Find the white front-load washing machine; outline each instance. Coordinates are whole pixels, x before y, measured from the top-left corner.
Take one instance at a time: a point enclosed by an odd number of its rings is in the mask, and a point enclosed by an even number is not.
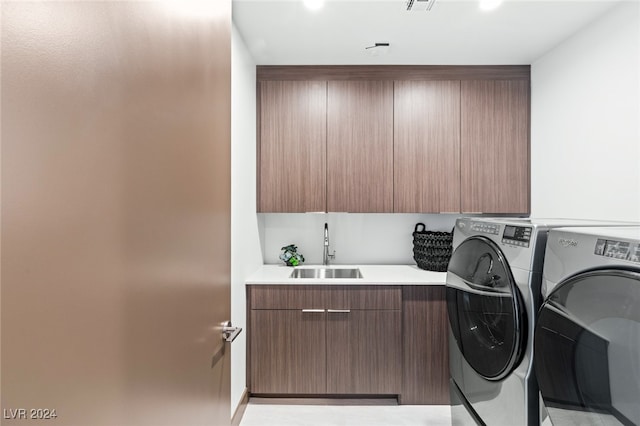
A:
[[[551,230],[548,236],[543,286],[543,295],[546,299],[540,310],[535,332],[535,369],[541,395],[553,426],[574,425],[640,425],[640,226],[615,228],[572,228]]]
[[[561,219],[502,218],[462,218],[457,220],[454,233],[453,252],[447,272],[446,293],[449,324],[451,414],[453,425],[536,426],[540,425],[540,409],[538,387],[533,365],[533,334],[538,310],[542,302],[541,288],[543,263],[548,230],[558,227],[621,225],[617,223]]]

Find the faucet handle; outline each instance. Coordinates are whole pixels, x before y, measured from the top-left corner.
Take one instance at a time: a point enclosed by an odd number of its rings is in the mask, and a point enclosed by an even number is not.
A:
[[[335,250],[333,250],[333,254],[328,254],[328,257],[333,260],[334,258],[335,260]]]

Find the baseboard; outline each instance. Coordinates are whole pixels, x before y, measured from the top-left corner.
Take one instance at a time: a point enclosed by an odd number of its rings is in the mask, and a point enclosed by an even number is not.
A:
[[[286,395],[262,395],[258,394],[258,396],[252,395],[250,402],[256,405],[322,405],[345,406],[353,405],[358,406],[399,406],[397,398],[387,395],[379,395],[381,396],[372,395],[307,395],[293,396],[288,394]]]
[[[249,396],[247,387],[245,388],[242,395],[241,399],[231,419],[231,426],[239,426],[247,406],[249,401]]]

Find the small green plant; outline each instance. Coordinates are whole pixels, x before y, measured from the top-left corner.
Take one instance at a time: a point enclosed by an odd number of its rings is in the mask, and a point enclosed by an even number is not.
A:
[[[303,254],[297,252],[297,247],[293,244],[291,244],[281,248],[282,252],[279,257],[283,261],[284,261],[287,266],[297,266],[305,261]]]

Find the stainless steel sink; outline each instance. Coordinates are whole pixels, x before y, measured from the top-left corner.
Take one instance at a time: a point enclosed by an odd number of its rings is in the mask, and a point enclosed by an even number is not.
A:
[[[297,269],[294,269],[289,278],[304,278],[327,279],[349,279],[362,278],[362,274],[358,268],[301,268]]]

